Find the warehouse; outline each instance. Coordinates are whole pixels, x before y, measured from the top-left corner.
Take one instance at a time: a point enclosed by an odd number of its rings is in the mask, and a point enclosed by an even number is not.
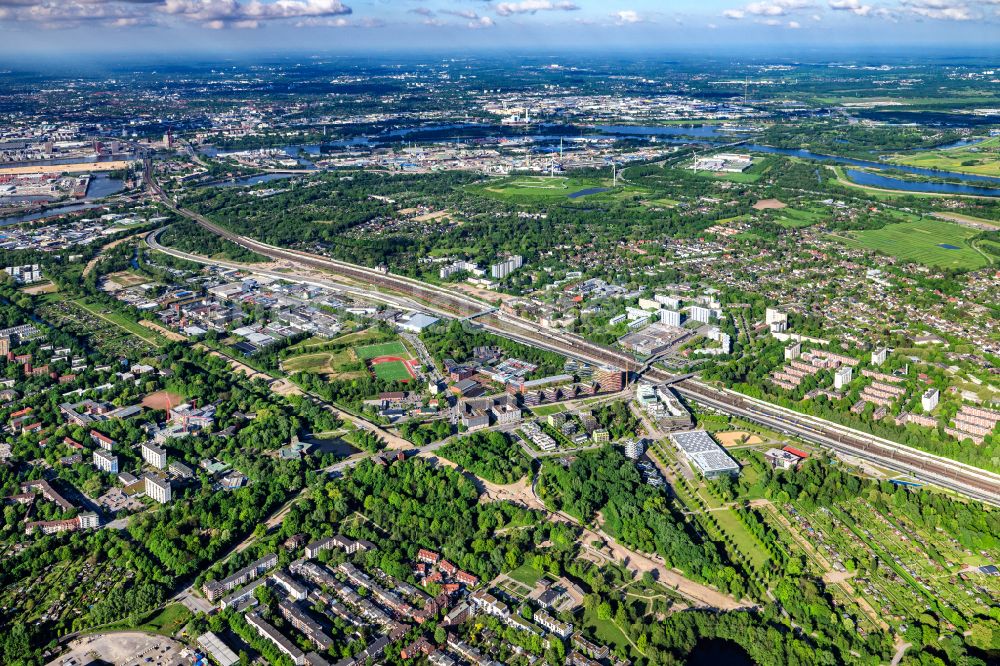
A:
[[[700,430],[670,434],[670,437],[678,448],[694,465],[699,472],[707,479],[719,478],[724,475],[737,476],[740,471],[740,466],[728,455],[724,449],[715,442],[707,432]]]

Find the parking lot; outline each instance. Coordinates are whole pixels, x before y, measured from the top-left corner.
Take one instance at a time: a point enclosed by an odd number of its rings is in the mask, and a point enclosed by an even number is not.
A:
[[[73,641],[70,645],[70,650],[51,662],[46,666],[74,666],[88,663],[93,659],[99,659],[115,666],[173,666],[190,665],[192,653],[178,642],[159,635],[136,632],[118,632],[84,637]]]

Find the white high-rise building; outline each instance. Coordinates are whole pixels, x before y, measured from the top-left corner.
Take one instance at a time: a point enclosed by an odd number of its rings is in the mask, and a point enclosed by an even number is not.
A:
[[[506,259],[491,266],[491,276],[495,279],[503,279],[518,269],[523,265],[523,259],[519,254],[506,258]]]
[[[170,483],[167,479],[162,479],[147,473],[144,477],[146,495],[158,503],[165,504],[171,501],[171,488]]]
[[[783,323],[787,325],[787,314],[774,308],[766,308],[765,315],[765,323],[769,326],[776,323]]]
[[[160,469],[165,469],[167,465],[167,455],[165,450],[150,442],[144,442],[141,446],[141,453],[144,460],[149,464]]]
[[[873,351],[871,357],[871,363],[874,365],[882,365],[886,360],[889,352],[888,348],[883,347]]]
[[[679,328],[682,324],[682,315],[679,311],[667,309],[660,309],[660,319],[662,323]]]
[[[93,453],[93,463],[96,468],[102,471],[114,474],[118,474],[118,458],[104,449],[96,449]]]
[[[706,323],[710,322],[714,311],[712,309],[700,306],[691,306],[689,313],[692,319],[699,322]]]
[[[668,309],[679,310],[682,305],[682,299],[676,296],[657,294],[654,296],[654,300],[663,305]]]
[[[784,348],[784,358],[786,361],[795,360],[799,358],[801,354],[801,342],[796,342]]]
[[[935,388],[930,388],[922,395],[921,402],[924,411],[929,413],[938,405],[940,392]]]
[[[853,370],[851,366],[847,366],[845,365],[837,370],[834,376],[834,388],[838,390],[842,389],[852,381],[853,375]]]

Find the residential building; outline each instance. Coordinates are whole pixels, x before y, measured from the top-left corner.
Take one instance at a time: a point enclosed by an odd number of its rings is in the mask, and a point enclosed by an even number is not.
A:
[[[260,636],[270,641],[297,666],[303,666],[305,663],[305,653],[297,647],[286,637],[282,634],[273,626],[262,618],[256,613],[251,613],[246,616],[247,623],[257,631]]]
[[[93,463],[96,468],[107,473],[118,474],[118,458],[104,449],[96,449],[93,453]]]
[[[141,454],[145,462],[152,466],[162,470],[167,467],[167,455],[165,450],[157,446],[151,442],[143,442],[141,445]]]
[[[837,370],[834,376],[834,387],[836,390],[840,390],[847,386],[852,381],[853,375],[853,370],[851,366],[843,366]]]
[[[523,265],[523,258],[519,255],[513,255],[491,266],[490,270],[491,276],[495,279],[501,279],[505,278]]]
[[[702,306],[691,306],[689,309],[689,314],[693,320],[703,323],[708,323],[712,320],[713,310]]]
[[[801,355],[801,342],[796,342],[792,344],[785,347],[784,352],[784,358],[786,361],[797,360]]]
[[[643,455],[645,448],[642,440],[630,440],[624,444],[624,452],[627,457],[633,460],[637,460]]]
[[[165,504],[171,501],[171,486],[169,481],[147,473],[144,477],[146,495],[158,503]]]
[[[871,355],[871,363],[874,365],[882,365],[886,360],[889,352],[888,348],[882,347],[884,348],[879,348],[873,351]]]
[[[675,310],[665,309],[660,309],[660,322],[670,326],[679,327],[682,325],[683,317],[681,312]]]
[[[570,637],[573,632],[573,625],[556,619],[545,610],[540,610],[534,614],[534,619],[535,623],[564,640]]]
[[[921,404],[925,412],[930,412],[938,405],[940,393],[938,389],[932,387],[922,394]]]

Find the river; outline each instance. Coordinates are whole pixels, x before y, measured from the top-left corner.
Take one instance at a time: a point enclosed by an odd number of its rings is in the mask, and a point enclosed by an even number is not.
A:
[[[119,192],[124,188],[123,180],[111,178],[106,174],[97,174],[92,177],[88,185],[87,193],[83,200],[75,202],[48,208],[44,210],[31,212],[4,218],[0,218],[0,226],[7,226],[32,221],[46,217],[100,207],[102,204],[96,203],[96,201]]]
[[[570,127],[564,125],[542,124],[524,127],[479,123],[453,123],[397,128],[372,137],[362,136],[322,144],[292,145],[281,147],[287,154],[298,157],[300,150],[310,155],[320,155],[325,147],[363,146],[423,133],[438,133],[456,130],[455,136],[434,136],[435,140],[445,141],[478,138],[532,138],[538,141],[635,138],[685,144],[695,140],[728,142],[745,133],[747,128],[712,125],[633,126],[629,125],[601,125]],[[847,174],[852,181],[862,185],[903,191],[1000,197],[1000,191],[973,185],[980,183],[1000,185],[1000,178],[887,163],[821,154],[802,149],[787,149],[748,143],[740,148],[754,152],[783,155],[868,169],[890,170],[938,179],[945,178],[964,181],[960,183],[932,182],[911,182],[889,176],[848,169]],[[249,185],[289,176],[283,174],[267,174],[238,179],[221,185],[225,187]],[[965,139],[935,149],[957,148],[978,143],[979,139]],[[208,155],[218,155],[219,151],[209,148],[201,151]],[[462,130],[475,130],[477,136],[462,135]]]

